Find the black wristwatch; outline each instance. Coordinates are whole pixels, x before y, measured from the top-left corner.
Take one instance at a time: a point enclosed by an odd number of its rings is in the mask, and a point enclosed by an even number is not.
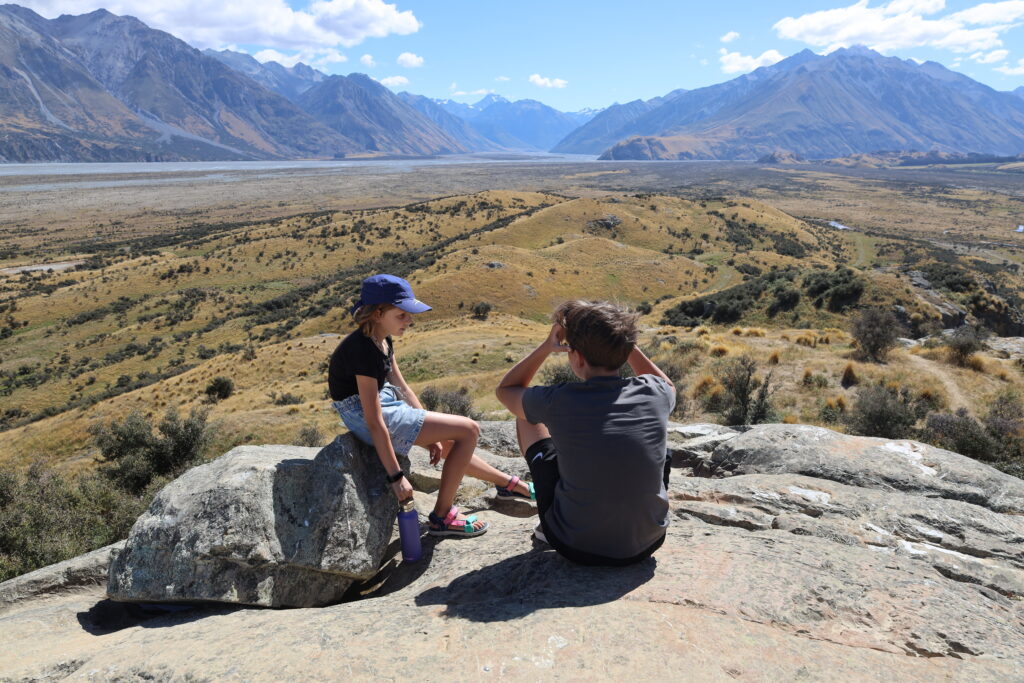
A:
[[[388,482],[392,484],[397,482],[405,476],[404,471],[400,470],[393,475],[388,475],[386,478]]]

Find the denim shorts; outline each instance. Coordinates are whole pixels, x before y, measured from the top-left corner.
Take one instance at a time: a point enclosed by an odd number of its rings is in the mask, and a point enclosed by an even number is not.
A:
[[[404,401],[398,388],[387,382],[378,394],[386,427],[390,435],[395,453],[406,456],[419,435],[424,422],[426,411],[412,407]],[[334,401],[333,406],[338,413],[346,427],[358,438],[366,444],[373,445],[372,437],[367,425],[359,395],[355,394],[340,401]]]

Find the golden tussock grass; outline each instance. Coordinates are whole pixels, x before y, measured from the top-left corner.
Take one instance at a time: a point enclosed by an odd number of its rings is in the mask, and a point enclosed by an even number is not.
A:
[[[768,359],[768,365],[778,365],[780,361],[780,356],[778,351],[773,351],[770,355]]]

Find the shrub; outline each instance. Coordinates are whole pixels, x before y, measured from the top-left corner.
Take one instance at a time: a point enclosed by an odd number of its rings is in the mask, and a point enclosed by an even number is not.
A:
[[[843,370],[840,382],[843,388],[848,388],[859,383],[860,379],[856,373],[853,363],[847,363]]]
[[[581,381],[573,372],[568,363],[558,363],[545,366],[540,373],[540,380],[543,385],[552,385],[566,383],[573,383]]]
[[[771,372],[762,380],[756,376],[757,364],[749,355],[743,355],[719,366],[716,378],[724,392],[724,399],[715,412],[720,412],[728,425],[756,424],[769,421],[775,414],[770,402],[772,392],[771,383]]]
[[[847,411],[847,404],[844,396],[840,396],[827,399],[823,405],[820,412],[820,416],[823,422],[830,423],[836,423],[843,419]]]
[[[1013,390],[1004,390],[998,395],[990,406],[983,420],[986,428],[1000,446],[1003,456],[1007,458],[1024,458],[1024,403],[1020,394]]]
[[[208,398],[213,401],[223,400],[231,396],[234,390],[234,385],[232,380],[222,376],[217,376],[206,386],[205,393]]]
[[[479,419],[479,414],[474,410],[472,400],[469,394],[468,388],[464,386],[454,391],[440,390],[433,386],[428,386],[421,391],[419,397],[423,407],[427,410],[465,416],[474,419]]]
[[[268,395],[274,405],[279,406],[296,405],[302,403],[305,399],[301,396],[286,392],[285,393],[277,394],[277,392],[271,392]]]
[[[137,494],[143,491],[155,477],[162,475],[176,475],[200,459],[212,436],[213,429],[207,424],[207,411],[193,408],[186,419],[182,420],[175,409],[169,408],[158,428],[158,434],[154,434],[149,420],[137,412],[130,413],[123,421],[95,425],[90,430],[105,462],[100,471],[117,485],[129,492]]]
[[[315,425],[309,424],[302,427],[299,431],[294,442],[295,446],[315,447],[319,447],[325,438],[323,434]]]
[[[848,414],[846,422],[851,433],[862,435],[895,439],[908,437],[913,433],[915,424],[921,416],[922,406],[906,387],[878,385],[865,386],[858,390],[855,403]]]
[[[932,413],[928,415],[922,436],[922,440],[945,449],[980,460],[996,460],[999,450],[998,445],[986,431],[982,424],[970,416],[965,408],[960,408],[954,413]]]
[[[474,319],[482,320],[487,320],[489,313],[493,310],[493,306],[487,302],[476,302],[471,308],[471,314]]]
[[[0,582],[50,564],[66,560],[124,538],[134,522],[147,506],[149,497],[135,497],[118,488],[107,478],[93,474],[71,482],[37,462],[24,474],[0,471]]]
[[[876,307],[862,310],[852,321],[851,332],[865,358],[877,362],[883,362],[889,351],[896,345],[900,330],[899,322],[891,311]]]
[[[981,336],[976,328],[969,325],[963,325],[947,338],[946,345],[950,361],[957,366],[966,367],[970,365],[972,356],[984,348]]]

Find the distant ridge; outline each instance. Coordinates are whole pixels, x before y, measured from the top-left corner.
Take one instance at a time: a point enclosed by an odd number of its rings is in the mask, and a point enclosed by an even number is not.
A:
[[[360,146],[316,121],[291,102],[166,33],[151,29],[133,17],[118,17],[105,10],[48,20],[23,7],[0,5],[0,41],[6,48],[0,56],[0,82],[11,95],[0,109],[0,158],[10,161],[61,160],[65,161],[288,158],[332,155],[359,150]]]
[[[823,57],[806,50],[776,64],[717,85],[687,92],[642,115],[602,140],[618,137],[602,155],[602,159],[755,159],[781,148],[811,159],[832,158],[884,149],[1014,155],[1024,151],[1024,100],[1007,93],[1001,93],[931,61],[919,66],[913,61],[884,56],[860,46],[836,51]],[[576,151],[560,144],[561,151]]]
[[[226,49],[219,51],[206,49],[203,54],[217,59],[235,70],[248,76],[265,87],[276,92],[294,102],[300,94],[325,79],[327,75],[301,62],[289,68],[274,61],[262,63],[247,54]]]
[[[461,153],[471,151],[465,140],[450,134],[432,120],[375,80],[363,74],[354,73],[347,76],[330,76],[302,93],[296,101],[299,106],[332,129],[353,140],[364,150],[391,154],[424,155]]]
[[[644,101],[639,99],[623,104],[616,103],[601,111],[587,122],[571,132],[554,146],[550,151],[558,153],[599,154],[610,145],[609,140],[618,140],[621,136],[621,132],[643,115],[659,107],[666,102],[686,92],[682,88],[663,96]]]

